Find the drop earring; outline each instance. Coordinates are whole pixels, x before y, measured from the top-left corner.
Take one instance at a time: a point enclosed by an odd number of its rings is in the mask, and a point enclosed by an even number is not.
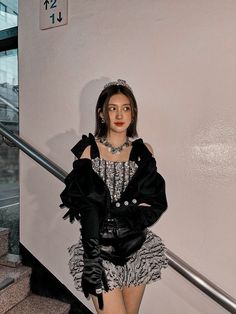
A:
[[[101,123],[104,124],[105,123],[105,119],[103,118],[101,118]]]

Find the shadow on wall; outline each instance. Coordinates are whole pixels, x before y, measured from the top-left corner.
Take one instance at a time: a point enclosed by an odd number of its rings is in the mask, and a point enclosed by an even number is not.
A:
[[[102,78],[90,81],[84,87],[81,92],[81,94],[79,102],[79,118],[80,116],[79,125],[79,133],[82,134],[88,134],[89,132],[93,133],[95,129],[95,109],[97,101],[99,95],[103,89],[104,85],[111,81],[111,79],[104,77],[102,77]]]
[[[81,91],[80,95],[80,99],[78,99],[78,104],[77,113],[79,118],[78,121],[78,125],[71,125],[71,129],[59,134],[48,140],[46,144],[49,148],[49,153],[47,153],[47,157],[57,163],[65,170],[69,172],[72,166],[71,162],[73,161],[73,155],[69,150],[76,144],[83,134],[94,133],[95,129],[95,110],[97,99],[105,84],[109,82],[110,78],[104,78],[93,80],[87,83]],[[67,154],[72,157],[70,161],[66,160],[61,160],[60,156],[63,154]]]

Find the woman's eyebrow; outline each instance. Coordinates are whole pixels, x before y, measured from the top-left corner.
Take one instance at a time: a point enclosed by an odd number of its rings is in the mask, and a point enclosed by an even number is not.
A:
[[[117,106],[119,105],[115,104],[109,103],[108,106]],[[122,106],[130,106],[132,104],[128,103],[126,104],[122,104]]]

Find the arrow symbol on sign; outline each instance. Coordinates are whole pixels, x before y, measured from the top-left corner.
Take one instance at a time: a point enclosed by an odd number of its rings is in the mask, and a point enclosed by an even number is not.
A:
[[[47,10],[49,2],[49,0],[45,0],[44,3],[46,11]]]
[[[59,13],[59,18],[57,18],[58,22],[61,22],[62,20],[62,15],[60,11]]]

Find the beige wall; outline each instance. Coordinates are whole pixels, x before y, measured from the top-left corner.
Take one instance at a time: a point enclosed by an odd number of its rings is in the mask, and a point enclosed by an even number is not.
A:
[[[95,102],[102,87],[108,80],[119,78],[127,79],[135,93],[139,106],[139,134],[154,147],[159,169],[166,179],[169,204],[169,209],[153,229],[162,237],[168,248],[178,255],[216,284],[235,297],[236,277],[235,229],[236,177],[236,129],[235,125],[236,75],[236,2],[229,0],[201,0],[111,1],[69,0],[69,25],[41,31],[39,27],[39,1],[20,0],[19,50],[20,76],[20,133],[22,137],[66,170],[70,171],[73,157],[69,150],[77,141],[81,133],[93,132]],[[77,241],[79,234],[79,224],[70,225],[61,218],[64,212],[57,207],[60,202],[59,195],[64,185],[21,153],[20,160],[21,214],[21,242],[61,280],[76,295],[83,298],[75,289],[67,267],[68,259],[66,248]],[[148,287],[142,306],[141,313],[182,313],[226,313],[222,309],[169,268],[163,272],[161,281]]]

